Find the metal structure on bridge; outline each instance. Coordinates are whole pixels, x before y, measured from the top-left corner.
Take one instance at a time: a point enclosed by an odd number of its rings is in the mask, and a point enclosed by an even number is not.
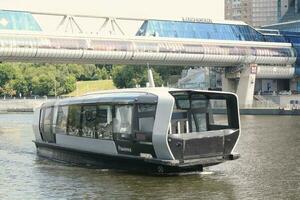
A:
[[[82,34],[88,32],[84,26],[80,23],[80,19],[84,19],[97,20],[97,23],[93,25],[98,28],[96,30],[94,33],[102,35],[121,35],[123,36],[128,35],[122,27],[120,22],[125,21],[135,21],[142,22],[148,19],[139,18],[119,17],[108,16],[88,15],[69,14],[61,13],[48,13],[29,11],[20,11],[23,12],[29,13],[35,16],[45,16],[52,17],[56,23],[56,27],[54,31],[59,33]],[[2,10],[4,11],[11,12],[11,10]]]

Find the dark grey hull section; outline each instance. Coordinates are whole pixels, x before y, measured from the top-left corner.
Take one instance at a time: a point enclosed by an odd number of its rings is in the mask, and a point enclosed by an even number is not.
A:
[[[205,162],[201,161],[201,164],[199,161],[186,163],[182,163],[182,164],[170,162],[131,156],[120,156],[108,155],[96,153],[88,152],[62,147],[55,144],[49,143],[45,143],[35,142],[37,149],[38,155],[52,160],[64,162],[77,165],[84,166],[94,167],[102,169],[108,169],[125,170],[129,172],[137,173],[152,174],[172,174],[188,172],[201,172],[203,168]],[[213,163],[216,164],[223,162],[218,159]],[[212,164],[211,161],[208,163]]]
[[[209,158],[213,158],[218,156],[222,157],[226,160],[230,155],[238,139],[239,135],[239,130],[224,129],[224,130],[209,131],[209,132],[198,134],[200,133],[179,134],[175,134],[169,135],[168,140],[170,148],[175,158],[175,159],[184,161],[194,159]],[[213,166],[213,163],[209,164]]]

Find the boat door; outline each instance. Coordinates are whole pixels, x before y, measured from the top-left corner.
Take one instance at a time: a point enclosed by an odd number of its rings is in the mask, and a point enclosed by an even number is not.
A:
[[[116,104],[113,119],[113,128],[114,138],[117,148],[118,152],[121,154],[126,154],[139,156],[144,155],[155,157],[154,149],[152,143],[152,134],[155,116],[156,108],[156,104],[152,104],[148,103],[148,104],[119,105]]]
[[[127,154],[132,155],[133,153],[133,136],[132,125],[133,121],[132,117],[133,113],[133,105],[116,105],[114,106],[113,117],[113,133],[114,141],[115,141],[118,153],[123,154]]]

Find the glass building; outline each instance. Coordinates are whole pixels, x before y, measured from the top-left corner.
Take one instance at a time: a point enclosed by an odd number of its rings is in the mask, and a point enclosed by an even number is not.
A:
[[[296,20],[297,21],[287,22],[280,23],[264,26],[261,28],[268,29],[284,31],[295,32],[300,32],[300,20]],[[300,15],[299,18],[300,19]]]
[[[242,23],[207,23],[179,21],[159,20],[146,20],[138,31],[136,35],[139,36],[167,37],[172,38],[180,38],[203,39],[221,40],[242,41],[267,42],[288,42],[288,41],[283,34],[280,34],[276,31],[270,30],[257,30],[246,24]]]
[[[247,25],[242,23],[240,24],[232,24],[210,23],[189,22],[183,21],[178,21],[156,20],[146,20],[138,31],[136,35],[141,36],[171,37],[172,38],[185,38],[206,39],[225,40],[248,41],[266,41],[264,35]]]
[[[10,30],[29,31],[42,31],[41,27],[39,25],[32,15],[30,13],[24,12],[14,11],[0,10],[0,30]]]
[[[267,26],[263,26],[263,28],[268,29],[274,29],[282,31],[299,32],[300,32],[300,0],[288,0],[290,1],[285,0],[281,0],[281,3],[284,4],[284,7],[282,7],[281,12],[281,16],[278,22],[266,25]]]
[[[136,35],[141,36],[163,37],[174,38],[186,38],[197,39],[218,40],[245,41],[266,42],[270,42],[291,43],[297,55],[300,55],[300,33],[293,32],[262,29],[257,30],[243,23],[219,23],[197,22],[178,21],[156,20],[146,20],[138,31]],[[209,83],[209,82],[212,77],[203,76],[200,82],[196,79],[190,78],[194,81],[182,82],[181,85],[187,84],[191,85],[195,82],[203,85],[213,85]],[[298,56],[295,65],[295,75],[300,77],[300,56]],[[297,91],[300,91],[300,80],[297,87]],[[204,80],[204,79],[206,79],[206,84]],[[267,55],[271,55],[270,53]]]

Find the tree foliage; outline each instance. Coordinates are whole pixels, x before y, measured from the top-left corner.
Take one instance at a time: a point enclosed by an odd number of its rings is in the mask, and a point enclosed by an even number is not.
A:
[[[115,66],[112,71],[112,78],[114,83],[116,87],[121,88],[132,88],[137,86],[138,85],[142,87],[145,87],[147,82],[148,82],[147,69],[146,67],[138,66]],[[153,76],[156,86],[161,86],[163,83],[162,79],[158,73],[153,70]]]
[[[15,78],[15,77],[17,73],[14,65],[6,64],[1,64],[0,67],[0,87],[4,86],[8,81],[14,78]]]
[[[45,95],[50,96],[68,94],[76,89],[76,81],[95,80],[103,80],[112,78],[116,87],[121,88],[130,88],[138,86],[145,87],[148,81],[147,74],[147,67],[143,66],[135,66],[131,65],[127,66],[116,65],[118,66],[108,65],[90,65],[68,64],[40,64],[18,63],[0,63],[0,96],[6,95],[7,96],[28,96],[37,95],[41,96]],[[158,86],[165,85],[169,82],[171,77],[180,75],[182,70],[185,67],[178,67],[158,66],[156,67],[152,67],[155,85]]]
[[[26,96],[37,95],[41,96],[45,95],[50,96],[68,94],[76,89],[76,81],[87,80],[95,80],[106,79],[110,77],[106,69],[107,68],[100,68],[93,65],[64,64],[39,64],[17,63],[2,63],[0,66],[0,95],[13,96]]]

